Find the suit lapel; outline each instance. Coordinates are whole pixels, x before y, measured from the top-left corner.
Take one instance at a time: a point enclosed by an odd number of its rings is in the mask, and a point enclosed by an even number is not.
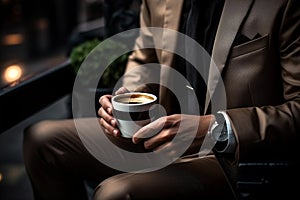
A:
[[[220,80],[220,74],[222,74],[223,69],[227,60],[231,47],[238,31],[250,8],[252,4],[253,0],[225,0],[224,7],[219,24],[212,53],[212,63],[210,67],[208,82],[208,89],[206,97],[205,112],[206,113],[212,96],[213,96],[216,87]],[[212,66],[215,64],[216,67]]]

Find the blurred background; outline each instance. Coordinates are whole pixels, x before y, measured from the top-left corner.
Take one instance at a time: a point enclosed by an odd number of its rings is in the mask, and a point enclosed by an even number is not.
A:
[[[72,33],[78,29],[78,26],[90,21],[102,19],[104,12],[104,7],[103,0],[51,0],[47,1],[37,0],[0,0],[0,68],[2,76],[1,83],[2,87],[11,82],[12,77],[4,73],[10,66],[15,66],[10,70],[24,77],[40,70],[56,65],[66,59],[67,53],[70,43]],[[99,27],[103,24],[97,24]]]
[[[135,28],[139,25],[138,17],[141,0],[0,0],[0,97],[2,92],[38,75],[43,72],[56,67],[70,60],[70,54],[75,47],[89,40],[96,38],[100,40],[127,29]],[[70,101],[69,96],[66,96],[6,131],[0,133],[0,200],[29,200],[33,199],[31,187],[23,165],[22,150],[23,129],[30,124],[43,119],[57,119],[71,117],[66,102]],[[17,115],[18,111],[12,106],[11,111]],[[5,120],[5,115],[0,117]],[[5,121],[0,121],[0,123],[5,123]],[[22,103],[23,99],[18,101]]]

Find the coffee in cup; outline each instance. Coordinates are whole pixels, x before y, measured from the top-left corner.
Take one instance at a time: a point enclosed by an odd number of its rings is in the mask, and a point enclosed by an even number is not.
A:
[[[112,98],[113,112],[114,117],[116,120],[122,136],[126,138],[132,138],[133,134],[139,130],[142,127],[154,120],[155,118],[154,114],[155,110],[155,106],[157,99],[155,95],[147,93],[137,92],[130,93],[126,93],[117,95]]]

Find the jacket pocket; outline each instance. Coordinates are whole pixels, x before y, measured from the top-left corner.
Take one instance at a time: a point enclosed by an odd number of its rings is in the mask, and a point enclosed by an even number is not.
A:
[[[267,34],[263,36],[245,43],[232,47],[231,58],[234,58],[243,55],[253,52],[254,52],[261,49],[266,48],[269,46],[269,34]]]

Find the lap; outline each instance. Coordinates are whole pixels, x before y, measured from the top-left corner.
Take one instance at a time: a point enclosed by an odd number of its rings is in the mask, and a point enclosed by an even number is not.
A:
[[[196,158],[187,160],[183,159],[179,162],[170,165],[159,170],[145,173],[122,173],[103,164],[96,159],[87,151],[79,137],[73,120],[68,120],[44,121],[31,126],[26,130],[27,134],[25,141],[29,139],[31,146],[45,146],[53,152],[64,154],[59,162],[65,162],[63,167],[69,170],[73,173],[88,179],[101,182],[95,191],[95,199],[123,199],[128,196],[132,199],[199,199],[199,197],[215,198],[219,197],[231,199],[233,198],[231,189],[222,169],[214,156],[209,156],[201,158]]]
[[[156,171],[145,173],[126,173],[117,175],[107,179],[100,184],[96,189],[95,194],[95,199],[134,199],[188,199],[211,198],[234,199],[234,197],[229,184],[218,162],[214,156],[206,156],[208,157],[198,158],[172,164],[162,169]]]

